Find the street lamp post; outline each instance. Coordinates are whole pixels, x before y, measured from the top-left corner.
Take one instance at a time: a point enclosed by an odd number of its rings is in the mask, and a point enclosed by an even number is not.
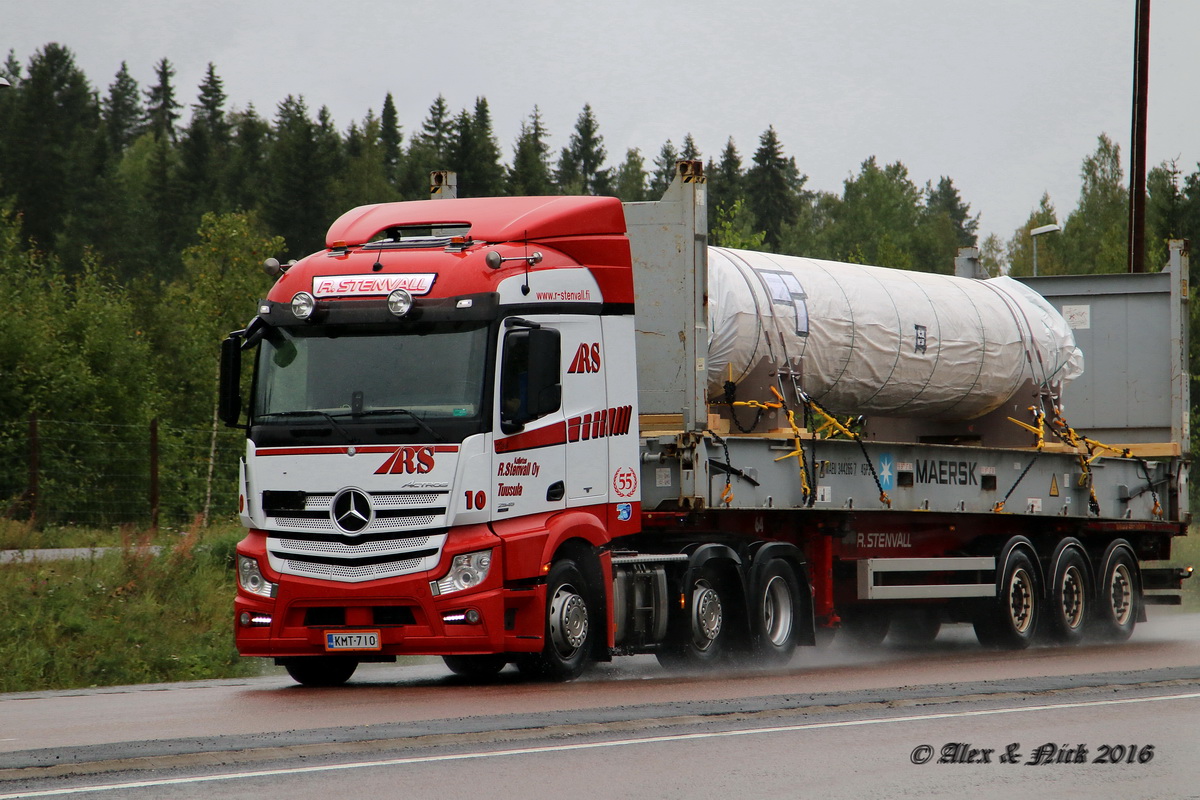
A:
[[[1056,224],[1048,224],[1031,230],[1030,233],[1033,244],[1033,275],[1038,276],[1037,239],[1038,236],[1054,232],[1058,232],[1062,230],[1060,225]]]

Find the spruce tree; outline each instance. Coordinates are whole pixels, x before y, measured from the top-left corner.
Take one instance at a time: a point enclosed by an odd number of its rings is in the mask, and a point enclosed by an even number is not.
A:
[[[145,125],[145,112],[138,83],[129,73],[126,62],[123,61],[109,89],[108,95],[101,104],[102,114],[111,153],[118,156],[126,150]]]
[[[707,172],[709,230],[713,230],[717,222],[719,211],[731,209],[734,203],[745,198],[744,183],[745,178],[741,156],[732,137],[729,137],[721,154],[720,161],[714,164],[710,159]]]
[[[449,146],[448,165],[458,173],[458,197],[496,196],[502,193],[504,173],[500,160],[499,147],[492,132],[490,113],[486,99],[481,97],[476,100],[474,114],[464,109],[456,116],[453,127],[453,136]]]
[[[401,128],[399,124],[397,111],[391,92],[385,97],[380,120],[380,142],[382,149],[383,167],[385,175],[388,181],[395,184],[399,178],[402,153],[401,145],[402,141]]]
[[[631,148],[627,150],[625,160],[617,167],[614,182],[615,195],[625,202],[638,202],[650,199],[647,185],[649,177],[645,167],[645,160],[638,148]]]
[[[325,232],[332,220],[333,209],[330,200],[333,176],[329,168],[329,131],[323,129],[326,125],[314,123],[303,98],[290,95],[278,105],[273,137],[269,147],[265,166],[266,182],[262,207],[264,220],[273,232],[285,237],[286,255],[298,259],[323,245]]]
[[[654,169],[650,181],[650,189],[652,197],[661,197],[673,180],[676,168],[676,163],[679,159],[679,153],[669,138],[661,147],[658,155],[654,160]]]
[[[236,211],[249,211],[262,207],[264,187],[266,183],[266,161],[272,134],[271,125],[259,115],[252,104],[243,111],[233,113],[230,117],[232,140],[229,157],[220,174],[222,191],[227,207]]]
[[[157,83],[147,90],[146,114],[149,128],[156,138],[165,138],[175,142],[177,133],[176,123],[180,115],[179,110],[181,106],[175,98],[175,90],[171,82],[176,72],[168,60],[164,56],[155,67]]]
[[[181,139],[179,147],[180,163],[180,177],[183,194],[187,197],[189,219],[188,230],[194,229],[205,211],[227,210],[228,205],[221,195],[220,171],[228,156],[231,138],[231,125],[226,117],[225,104],[226,100],[221,79],[217,76],[214,65],[210,62],[198,92],[198,102],[192,105],[192,118]]]
[[[974,246],[978,242],[977,232],[980,215],[970,216],[970,204],[964,203],[951,178],[942,175],[936,187],[927,182],[924,192],[925,196],[925,216],[929,218],[943,215],[952,223],[958,248]]]
[[[679,156],[680,160],[686,160],[690,161],[701,160],[701,154],[697,146],[691,133],[689,131],[685,136]]]
[[[386,151],[381,120],[370,110],[360,126],[353,122],[345,137],[345,164],[334,180],[332,199],[335,215],[357,206],[399,200],[399,194],[393,183],[388,177],[386,165]]]
[[[427,199],[429,195],[429,175],[432,170],[450,169],[449,150],[453,124],[445,98],[440,93],[429,109],[428,113],[419,130],[412,138],[409,148],[403,160],[403,168],[401,176],[401,193],[408,199]]]
[[[513,159],[507,175],[508,194],[519,196],[528,195],[532,196],[552,194],[554,190],[551,167],[549,161],[549,146],[546,142],[547,135],[539,109],[536,104],[527,121],[522,121],[520,132],[514,145]]]
[[[505,173],[501,160],[500,148],[494,134],[488,102],[483,96],[477,98],[471,121],[475,151],[474,156],[474,173],[470,177],[470,185],[474,194],[478,196],[497,196],[503,194]]]
[[[216,73],[214,63],[208,62],[205,76],[199,88],[198,102],[193,105],[192,126],[201,125],[206,128],[211,140],[217,144],[223,144],[229,140],[231,128],[226,116],[225,106],[227,99],[223,89],[223,81]]]
[[[611,170],[603,167],[606,157],[603,138],[598,131],[598,124],[590,104],[585,104],[579,116],[567,147],[562,150],[556,177],[561,191],[580,194],[603,195],[608,193],[611,179]]]
[[[95,166],[96,138],[104,137],[97,98],[84,73],[76,66],[73,53],[63,46],[51,43],[45,46],[31,57],[25,78],[5,91],[5,113],[2,121],[4,141],[0,151],[0,173],[4,193],[14,197],[17,209],[21,212],[24,234],[45,248],[53,247],[68,214],[81,207],[83,197],[91,191],[100,171]]]
[[[773,250],[778,249],[786,227],[795,223],[799,216],[802,188],[807,178],[799,172],[794,157],[785,156],[782,145],[774,129],[771,125],[760,137],[759,147],[754,154],[753,165],[746,174],[747,203],[755,218],[755,229],[764,231],[766,245]]]

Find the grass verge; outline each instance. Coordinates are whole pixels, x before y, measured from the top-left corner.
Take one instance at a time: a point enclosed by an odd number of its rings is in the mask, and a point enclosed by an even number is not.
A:
[[[233,644],[232,602],[235,592],[234,551],[243,529],[227,525],[200,530],[194,529],[162,546],[157,554],[149,548],[151,536],[134,537],[125,532],[117,549],[95,557],[70,561],[18,562],[0,567],[0,692],[26,691],[242,676],[260,672],[258,659],[239,659]],[[99,536],[94,544],[114,546],[110,534]]]

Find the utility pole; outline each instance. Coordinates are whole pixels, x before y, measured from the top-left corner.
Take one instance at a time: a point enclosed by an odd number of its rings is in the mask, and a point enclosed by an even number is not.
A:
[[[1149,54],[1150,0],[1137,0],[1136,10],[1132,126],[1130,168],[1130,211],[1128,231],[1128,263],[1130,272],[1139,273],[1145,270],[1146,145],[1146,130]]]

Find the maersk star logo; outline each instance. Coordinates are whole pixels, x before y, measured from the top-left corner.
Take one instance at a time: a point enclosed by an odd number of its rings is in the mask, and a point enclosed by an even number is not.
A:
[[[367,527],[373,515],[370,500],[364,492],[358,489],[348,488],[338,493],[333,500],[331,511],[332,520],[338,528],[348,534],[357,534]]]
[[[878,475],[881,486],[884,491],[888,491],[893,488],[894,478],[893,468],[894,464],[891,454],[886,454],[880,457]]]

